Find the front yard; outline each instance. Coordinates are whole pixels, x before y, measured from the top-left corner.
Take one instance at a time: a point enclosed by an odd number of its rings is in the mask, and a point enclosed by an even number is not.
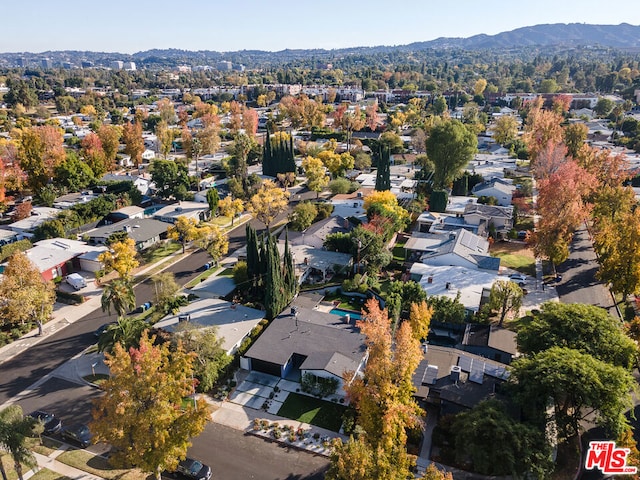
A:
[[[342,417],[347,408],[343,405],[326,401],[312,397],[295,393],[290,393],[278,412],[278,415],[284,417],[313,425],[333,431],[338,432],[342,423]]]
[[[535,276],[535,258],[533,252],[528,245],[518,242],[495,242],[490,248],[490,252],[491,256],[501,258],[501,267],[506,267],[528,275]]]

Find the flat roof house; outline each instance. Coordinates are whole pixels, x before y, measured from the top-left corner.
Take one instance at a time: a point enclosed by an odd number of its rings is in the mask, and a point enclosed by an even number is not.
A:
[[[198,222],[207,220],[210,214],[210,210],[208,204],[206,204],[195,202],[182,201],[164,207],[154,213],[153,218],[160,221],[173,224],[175,223],[178,217],[194,218]]]

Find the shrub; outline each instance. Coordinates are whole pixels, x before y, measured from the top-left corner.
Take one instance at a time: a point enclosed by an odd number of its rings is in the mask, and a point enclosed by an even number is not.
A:
[[[84,297],[80,295],[74,293],[70,293],[58,290],[56,292],[56,301],[63,303],[72,305],[75,304],[80,304],[84,302]]]
[[[244,261],[239,261],[234,265],[233,270],[233,277],[234,281],[237,286],[243,284],[248,281],[247,267],[247,263]]]
[[[0,250],[0,262],[2,262],[9,258],[12,254],[18,251],[24,252],[29,249],[33,246],[31,242],[27,239],[23,239],[3,246]]]

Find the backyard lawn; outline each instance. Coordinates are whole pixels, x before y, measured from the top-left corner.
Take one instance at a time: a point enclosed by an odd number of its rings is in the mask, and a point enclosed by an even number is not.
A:
[[[342,416],[346,409],[343,405],[318,399],[313,397],[294,393],[290,393],[280,409],[277,415],[306,423],[337,432],[342,424]]]
[[[491,246],[490,251],[491,256],[498,257],[501,259],[501,266],[513,269],[535,277],[535,258],[532,250],[526,244],[511,242],[496,242]]]

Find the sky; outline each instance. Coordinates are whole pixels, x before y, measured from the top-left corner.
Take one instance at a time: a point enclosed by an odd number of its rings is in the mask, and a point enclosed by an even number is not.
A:
[[[61,3],[45,0],[3,2],[1,13],[0,52],[40,52],[56,50],[83,50],[107,52],[133,53],[156,48],[160,49],[209,50],[224,52],[240,50],[329,49],[360,46],[400,45],[443,37],[466,37],[483,33],[491,35],[521,27],[545,23],[640,24],[640,11],[635,0],[617,0],[614,9],[596,0],[461,0],[454,1],[414,0],[387,1],[371,0],[321,0],[317,1],[251,0],[111,0],[105,1],[67,0]]]

